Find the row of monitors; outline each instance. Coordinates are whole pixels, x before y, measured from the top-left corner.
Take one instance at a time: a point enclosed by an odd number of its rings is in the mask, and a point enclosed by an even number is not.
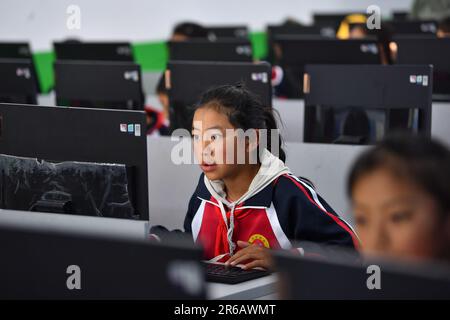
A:
[[[148,219],[148,199],[146,125],[145,112],[91,108],[45,107],[36,105],[0,104],[0,165],[1,173],[0,208],[82,214],[131,219]],[[431,107],[432,67],[424,65],[387,66],[373,65],[308,65],[305,69],[305,142],[368,144],[376,142],[390,132],[399,130],[430,135],[431,129]],[[190,129],[192,112],[181,119],[173,116],[178,106],[195,103],[196,98],[209,86],[243,81],[267,105],[271,105],[270,65],[266,63],[222,63],[174,62],[169,64],[167,78],[171,103],[171,123]],[[127,63],[97,64],[85,69],[77,63],[57,64],[57,71],[69,67],[65,80],[70,90],[90,89],[99,83],[107,98],[109,92],[122,91],[128,93],[139,92],[140,82],[128,79],[127,73],[132,72],[139,74],[138,69],[131,71]],[[222,75],[213,82],[210,75]],[[196,74],[196,81],[191,81],[192,74]],[[70,82],[75,79],[78,83]]]
[[[352,129],[346,129],[345,123],[352,122],[347,109],[351,107],[370,109],[386,109],[377,111],[372,115],[362,114],[359,123],[365,122],[366,131],[360,131],[361,141],[348,143],[364,144],[377,142],[392,125],[388,124],[396,119],[399,125],[412,129],[429,131],[429,115],[404,116],[399,119],[383,115],[387,109],[407,108],[420,110],[428,108],[431,103],[433,83],[433,68],[428,65],[400,65],[390,66],[362,64],[358,65],[333,65],[307,65],[298,77],[306,80],[303,87],[306,109],[305,118],[305,142],[338,143],[340,134],[351,135]],[[142,110],[143,98],[140,67],[132,63],[114,62],[101,62],[57,61],[55,65],[56,93],[56,104],[62,106],[89,107],[94,108]],[[224,84],[234,84],[241,82],[258,95],[265,105],[272,106],[271,66],[267,63],[195,62],[169,61],[166,77],[170,108],[169,109],[171,129],[185,128],[189,130],[192,113],[190,106],[194,105],[202,93],[211,87]],[[33,81],[23,76],[18,77],[17,69],[26,74],[27,65],[12,61],[3,65],[2,75],[11,75],[3,88],[18,88],[24,81],[32,91]],[[319,117],[316,112],[309,112],[311,105],[330,114],[326,117]],[[8,102],[37,103],[31,99],[23,101],[10,101]],[[322,125],[312,126],[320,120]],[[373,73],[374,77],[368,77],[368,72]],[[348,107],[338,111],[340,106]],[[195,73],[195,82],[191,79]],[[395,109],[388,112],[394,114]],[[371,118],[376,117],[377,121]]]
[[[310,38],[306,38],[294,36],[279,36],[275,41],[279,57],[275,63],[281,66],[283,71],[283,80],[276,87],[275,95],[290,98],[301,98],[303,94],[302,88],[304,65],[309,64],[381,64],[381,50],[376,42],[368,39],[362,40],[345,40]],[[450,38],[399,38],[395,40],[397,51],[396,64],[431,64],[434,68],[434,100],[448,100],[450,96],[450,60],[446,58],[450,55]],[[170,53],[171,61],[209,61],[252,62],[251,44],[245,40],[228,40],[213,42],[197,40],[198,41],[178,42],[170,43]],[[60,43],[55,45],[58,61],[68,60],[105,61],[122,61],[132,62],[131,52],[125,43]],[[38,89],[36,78],[29,74],[35,74],[33,64],[27,69],[16,69],[16,78],[32,79],[34,86],[30,85],[27,89],[22,90],[29,95],[33,95],[33,88]],[[0,72],[4,75],[0,80],[1,88],[0,95],[4,97],[20,92],[20,88],[11,88],[13,84],[5,72]],[[17,56],[3,54],[9,45],[0,45],[0,68],[8,68],[6,58],[17,58]]]
[[[69,232],[44,231],[34,227],[26,229],[10,226],[0,226],[0,249],[5,260],[0,265],[0,298],[5,299],[195,299],[215,298],[208,295],[206,283],[208,276],[205,263],[201,262],[202,254],[201,248],[191,245],[189,239],[174,241],[169,244],[157,244],[147,241],[95,235],[76,229]],[[450,299],[450,276],[447,266],[435,263],[423,263],[415,265],[372,258],[369,260],[357,259],[354,253],[342,252],[336,249],[324,248],[325,258],[304,257],[286,250],[274,250],[273,255],[276,274],[272,275],[279,299],[414,299]],[[81,290],[68,290],[66,285],[70,272],[74,273],[77,269],[68,270],[68,266],[81,266]],[[382,290],[373,290],[369,286],[369,277],[375,266],[382,271]],[[100,234],[111,231],[103,224]]]
[[[362,65],[323,65],[321,70],[318,65],[302,66],[302,73],[298,73],[298,78],[303,80],[313,71],[313,77],[307,78],[308,82],[303,83],[306,105],[326,105],[329,109],[340,105],[367,108],[409,108],[413,106],[420,108],[427,107],[431,101],[433,84],[433,74],[432,67],[425,65],[403,65],[389,66],[361,64]],[[144,103],[144,96],[142,92],[141,73],[139,66],[131,63],[117,62],[101,62],[57,61],[55,65],[56,93],[56,104],[66,106],[141,110]],[[183,128],[190,129],[191,112],[190,108],[199,98],[202,92],[213,86],[243,82],[249,89],[257,94],[265,105],[272,106],[271,66],[267,63],[197,62],[175,61],[169,63],[166,73],[166,85],[168,90],[170,107],[170,121],[172,129]],[[10,90],[10,98],[19,93],[13,91],[27,86],[29,95],[32,96],[34,81],[26,76],[27,64],[15,61],[0,64],[1,74],[8,80],[3,87]],[[330,143],[334,141],[329,134],[322,133],[312,134],[309,127],[305,125],[305,141]],[[360,143],[373,143],[381,136],[380,129],[373,128]],[[407,80],[407,83],[393,81],[387,74],[389,70]],[[37,103],[33,98],[6,102]],[[305,113],[308,118],[307,124],[313,124],[314,114]],[[422,98],[412,101],[408,99],[415,96],[414,92],[419,92]],[[396,99],[386,99],[386,87]],[[373,70],[374,78],[367,77],[366,70]],[[351,84],[358,84],[363,87],[358,90],[354,90]],[[378,122],[388,123],[386,116],[382,116]],[[341,93],[348,98],[340,103]],[[337,126],[330,123],[323,130]],[[196,81],[191,81],[194,74]],[[334,92],[326,92],[327,88]],[[349,116],[344,112],[343,117]],[[379,82],[385,84],[380,87]]]

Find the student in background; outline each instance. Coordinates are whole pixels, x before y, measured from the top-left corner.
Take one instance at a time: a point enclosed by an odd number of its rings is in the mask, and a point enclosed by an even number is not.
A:
[[[225,85],[207,91],[201,98],[194,115],[192,134],[195,154],[203,172],[190,202],[184,225],[186,232],[191,233],[194,241],[203,245],[205,258],[214,261],[221,261],[231,265],[244,264],[244,268],[271,268],[270,249],[292,249],[305,255],[312,254],[304,248],[293,248],[291,240],[313,242],[328,245],[354,248],[358,246],[358,238],[351,229],[316,192],[305,180],[295,177],[284,164],[285,155],[282,149],[268,143],[267,147],[259,150],[257,161],[250,163],[251,155],[259,146],[260,139],[253,140],[237,135],[237,129],[248,130],[278,129],[272,109],[261,104],[258,98],[241,85]],[[245,146],[242,164],[237,162],[237,147],[241,142]],[[232,158],[231,163],[224,160]],[[279,135],[275,141],[281,141]]]
[[[450,37],[450,16],[444,18],[439,24],[437,32],[437,37],[442,38]]]
[[[159,111],[148,106],[145,110],[147,114],[148,126],[147,134],[159,133],[161,135],[170,135],[169,124],[169,103],[168,92],[165,86],[165,73],[162,74],[155,90],[163,110]],[[198,24],[190,22],[184,22],[176,25],[173,30],[170,41],[186,41],[192,39],[206,39],[208,34],[207,29]]]
[[[361,240],[361,248],[363,253],[403,258],[430,259],[440,259],[450,262],[450,152],[445,146],[424,136],[397,135],[387,138],[375,147],[365,152],[358,158],[351,171],[348,183],[348,191],[353,205],[356,228]]]

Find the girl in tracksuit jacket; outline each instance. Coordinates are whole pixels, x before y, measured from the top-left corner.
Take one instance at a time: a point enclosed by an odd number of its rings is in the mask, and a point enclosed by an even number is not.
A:
[[[261,137],[252,140],[234,133],[239,129],[245,131],[251,129],[261,132],[265,129],[277,129],[276,121],[272,109],[261,104],[258,98],[241,85],[226,85],[209,90],[202,97],[195,110],[193,122],[192,134],[195,154],[203,173],[200,177],[197,188],[191,198],[184,224],[185,231],[192,234],[193,240],[204,248],[204,255],[207,260],[223,262],[232,265],[242,264],[244,268],[271,268],[270,249],[281,249],[294,250],[303,255],[313,254],[301,243],[313,243],[354,248],[358,246],[357,236],[348,224],[336,214],[333,210],[315,191],[312,185],[305,180],[294,176],[284,164],[285,156],[283,150],[277,146],[272,148],[271,138],[267,138],[267,146],[258,151],[257,160],[251,163],[250,153],[260,147]],[[244,140],[244,161],[238,162],[238,156],[229,157],[230,151],[238,152],[236,145]]]

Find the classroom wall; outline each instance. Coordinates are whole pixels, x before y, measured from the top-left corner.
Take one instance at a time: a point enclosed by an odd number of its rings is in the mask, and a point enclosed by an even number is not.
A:
[[[288,16],[298,19],[306,23],[310,22],[312,12],[319,11],[365,11],[369,5],[376,4],[381,8],[382,15],[387,16],[393,10],[406,10],[411,7],[413,0],[322,0],[318,1],[304,0],[188,0],[130,0],[124,1],[94,0],[0,0],[0,40],[31,40],[33,50],[41,51],[50,49],[52,40],[73,37],[87,39],[145,41],[166,39],[175,23],[184,20],[193,20],[207,24],[248,24],[253,31],[263,31],[267,23],[279,23]],[[66,12],[68,5],[78,5],[81,10],[81,30],[70,30],[65,26],[68,16]]]

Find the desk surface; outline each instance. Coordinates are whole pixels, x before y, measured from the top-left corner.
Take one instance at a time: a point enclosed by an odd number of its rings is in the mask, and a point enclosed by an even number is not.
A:
[[[228,284],[214,283],[207,283],[207,298],[213,300],[230,300],[234,299],[239,300],[250,299],[248,300],[259,299],[277,299],[276,291],[277,281],[277,277],[276,273],[271,275],[237,284],[232,285]]]

